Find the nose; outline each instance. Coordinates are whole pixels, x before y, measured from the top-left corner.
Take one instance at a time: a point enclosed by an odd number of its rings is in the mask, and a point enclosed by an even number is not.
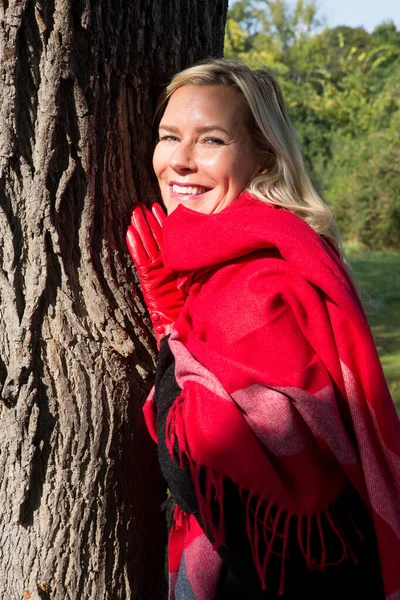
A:
[[[197,168],[194,153],[194,149],[193,144],[180,141],[176,146],[170,157],[169,162],[171,168],[176,172],[181,173],[194,172]]]

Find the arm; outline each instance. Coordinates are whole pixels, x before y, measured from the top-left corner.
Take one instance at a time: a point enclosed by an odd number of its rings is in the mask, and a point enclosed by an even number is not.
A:
[[[257,499],[227,477],[218,480],[218,472],[209,470],[204,466],[198,470],[190,457],[180,452],[180,443],[175,439],[172,458],[166,433],[169,412],[175,403],[187,405],[183,417],[186,422],[198,419],[211,394],[206,391],[203,396],[200,390],[188,389],[184,391],[178,386],[174,376],[175,361],[165,338],[161,345],[156,380],[158,449],[161,468],[175,501],[183,511],[194,516],[222,558],[226,568],[226,581],[221,583],[225,594],[238,593],[238,597],[267,598],[261,590],[262,572],[257,572],[255,546],[259,549],[259,557],[265,556],[266,550],[263,525],[263,514],[268,505],[264,502],[258,506],[257,533],[253,527],[251,515],[258,505]],[[335,504],[334,511],[346,540],[359,562],[367,564],[375,551],[373,534],[366,508],[355,492],[348,491],[342,494]],[[321,583],[328,588],[339,578],[354,577],[354,562],[348,560],[333,570],[329,569],[328,576],[316,576],[306,567],[306,560],[298,541],[298,520],[293,518],[287,531],[287,544],[285,566],[286,577],[285,590],[293,588],[293,598],[299,586],[309,587]],[[268,562],[268,590],[278,592],[281,583],[282,551],[285,517],[285,512],[277,523],[277,538],[273,544],[274,550]],[[343,553],[343,546],[323,513],[320,518],[321,529],[318,530],[316,515],[312,521],[314,527],[312,537],[318,541],[322,534],[330,556],[338,560]],[[210,526],[211,522],[217,523],[222,516],[223,537],[217,540]],[[270,507],[269,528],[278,516],[278,504]],[[233,445],[229,458],[235,471],[239,467]],[[210,489],[211,506],[204,512],[204,502]],[[212,431],[209,426],[201,445],[205,447]],[[188,430],[186,444],[192,448],[193,438]],[[356,529],[361,530],[368,543],[362,543]],[[224,420],[215,426],[222,433],[226,424]],[[304,519],[301,529],[306,533],[308,520]],[[251,470],[251,459],[246,467]],[[210,401],[209,409],[215,415]],[[312,559],[316,549],[313,543]],[[203,503],[203,519],[200,511]],[[232,422],[226,427],[229,431]]]
[[[139,203],[133,209],[131,215],[131,222],[127,230],[126,241],[129,252],[137,270],[144,298],[150,315],[158,346],[162,337],[169,333],[185,301],[185,296],[177,289],[177,274],[164,267],[161,254],[162,244],[162,222],[166,217],[159,204],[153,204],[151,211],[143,204]]]

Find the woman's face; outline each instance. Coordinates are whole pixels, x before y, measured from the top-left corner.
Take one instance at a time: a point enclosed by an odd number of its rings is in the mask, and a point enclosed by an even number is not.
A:
[[[229,88],[222,86],[188,86],[180,87],[171,97],[159,125],[159,140],[154,151],[153,166],[158,180],[163,201],[169,215],[180,203],[197,212],[208,214],[221,211],[235,200],[247,185],[260,167],[260,158],[256,156],[244,118],[245,109],[239,95]]]

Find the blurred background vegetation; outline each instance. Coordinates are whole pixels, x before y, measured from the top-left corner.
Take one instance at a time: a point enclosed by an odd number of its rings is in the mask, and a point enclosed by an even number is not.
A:
[[[371,34],[361,28],[344,27],[324,28],[315,1],[299,0],[295,3],[284,0],[237,0],[230,8],[226,27],[225,56],[239,59],[253,68],[265,68],[276,75],[282,87],[290,116],[298,134],[308,171],[318,192],[332,208],[361,287],[377,304],[369,319],[394,399],[400,410],[400,32],[393,22],[383,22]]]

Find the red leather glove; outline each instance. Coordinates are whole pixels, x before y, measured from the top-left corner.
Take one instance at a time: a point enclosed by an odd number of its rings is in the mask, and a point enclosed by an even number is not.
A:
[[[129,252],[137,270],[143,295],[150,315],[158,346],[162,337],[169,333],[173,324],[176,320],[185,301],[185,295],[177,289],[177,274],[164,267],[161,256],[162,240],[162,222],[166,216],[159,204],[154,203],[151,208],[151,212],[143,203],[137,203],[134,207],[131,214],[131,222],[127,230],[126,241]]]

